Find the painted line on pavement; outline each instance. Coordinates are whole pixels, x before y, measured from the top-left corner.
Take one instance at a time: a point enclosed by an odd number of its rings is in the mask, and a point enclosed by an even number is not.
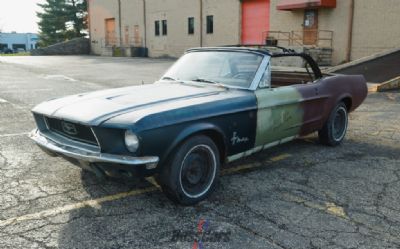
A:
[[[310,201],[298,196],[287,193],[284,194],[284,198],[288,201],[303,205],[304,206],[310,208],[319,210],[324,212],[342,219],[349,220],[349,218],[344,209],[344,208],[332,202],[325,202],[322,204]]]
[[[0,104],[7,104],[7,103],[13,106],[17,109],[23,110],[25,111],[29,111],[30,113],[30,109],[28,108],[26,108],[22,106],[11,102],[5,99],[1,98],[0,99]]]
[[[146,188],[129,191],[103,197],[97,199],[93,199],[50,209],[30,214],[20,216],[3,220],[0,220],[0,227],[3,227],[22,222],[32,220],[45,219],[43,218],[51,217],[69,212],[75,210],[87,207],[90,207],[98,209],[101,208],[101,204],[104,203],[118,200],[130,197],[138,196],[143,194],[155,192],[159,190],[160,186],[158,185],[153,177],[146,178],[146,180],[153,185]],[[221,171],[221,175],[226,175],[238,172],[244,170],[252,168],[257,168],[262,167],[258,164],[247,164],[249,165],[240,166],[230,169]],[[287,154],[283,154],[278,156],[271,158],[265,162],[277,162],[286,159],[292,155]]]
[[[64,80],[74,82],[78,81],[77,80],[67,76],[63,75],[44,75],[43,77],[44,79],[55,80]]]
[[[29,220],[35,220],[53,216],[69,212],[70,211],[87,207],[93,207],[97,209],[100,204],[133,196],[141,195],[142,194],[156,191],[158,189],[155,186],[146,188],[143,189],[130,191],[104,197],[100,198],[81,202],[51,209],[46,210],[39,212],[21,216],[0,221],[0,227],[2,227]]]
[[[29,92],[45,92],[52,91],[55,89],[46,88],[42,88],[44,89],[22,89],[6,90],[0,91],[0,93],[12,93]],[[1,100],[0,98],[0,102],[1,104]]]
[[[24,132],[22,133],[5,134],[0,134],[0,137],[7,137],[20,136],[24,136],[29,134],[29,132]]]

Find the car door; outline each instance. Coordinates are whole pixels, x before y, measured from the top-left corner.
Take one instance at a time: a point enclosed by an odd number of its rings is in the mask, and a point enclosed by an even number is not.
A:
[[[273,145],[291,140],[298,136],[308,134],[318,129],[322,126],[322,119],[323,107],[327,96],[319,95],[319,87],[322,81],[320,79],[314,82],[310,78],[310,82],[305,82],[302,84],[296,84],[274,88],[271,87],[271,66],[268,65],[260,82],[258,88],[255,92],[258,107],[257,114],[257,119],[256,140],[255,147]]]
[[[257,147],[262,146],[275,145],[275,144],[291,140],[299,134],[301,129],[303,118],[303,110],[301,107],[301,95],[297,89],[290,86],[274,88],[260,88],[255,91],[258,106],[257,115],[256,139],[255,146]]]

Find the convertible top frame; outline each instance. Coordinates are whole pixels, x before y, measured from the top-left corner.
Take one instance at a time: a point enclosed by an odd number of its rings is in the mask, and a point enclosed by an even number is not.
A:
[[[309,54],[303,53],[298,53],[291,49],[286,48],[277,46],[255,45],[226,45],[228,46],[212,47],[207,47],[193,48],[186,50],[186,53],[205,51],[216,51],[239,52],[248,52],[264,56],[264,57],[256,74],[252,83],[251,83],[249,88],[243,88],[250,90],[255,91],[258,87],[262,77],[266,68],[269,64],[271,58],[284,57],[300,57],[304,59],[311,68],[314,74],[314,80],[317,80],[323,77],[322,73],[318,65],[315,61]],[[281,52],[271,52],[270,48],[283,50]],[[308,67],[306,72],[309,72]]]
[[[207,47],[195,48],[187,50],[187,52],[204,51],[236,51],[241,52],[246,51],[260,54],[272,57],[302,57],[310,66],[315,76],[315,79],[319,79],[323,77],[323,75],[318,65],[315,61],[309,54],[296,52],[292,49],[284,48],[286,47],[259,45],[254,44],[250,45],[229,45],[217,47]],[[269,49],[279,49],[283,52],[273,52]]]

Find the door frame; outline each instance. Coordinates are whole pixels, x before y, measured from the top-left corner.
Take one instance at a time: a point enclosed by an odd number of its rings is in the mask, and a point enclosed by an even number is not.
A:
[[[306,9],[304,10],[303,27],[303,44],[306,45],[317,45],[318,43],[318,37],[319,13],[318,9]],[[312,15],[312,18],[308,18],[311,17]]]
[[[106,18],[104,22],[105,24],[105,46],[112,46],[116,45],[116,22],[115,18]],[[108,30],[109,25],[108,24],[110,23],[113,22],[114,30],[113,32],[109,32],[109,28]],[[112,34],[109,34],[110,33]]]

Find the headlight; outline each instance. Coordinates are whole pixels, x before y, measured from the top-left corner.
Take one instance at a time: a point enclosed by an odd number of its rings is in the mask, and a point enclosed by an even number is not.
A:
[[[125,133],[125,144],[127,148],[130,152],[136,152],[139,146],[139,142],[138,138],[132,131],[128,130]]]

